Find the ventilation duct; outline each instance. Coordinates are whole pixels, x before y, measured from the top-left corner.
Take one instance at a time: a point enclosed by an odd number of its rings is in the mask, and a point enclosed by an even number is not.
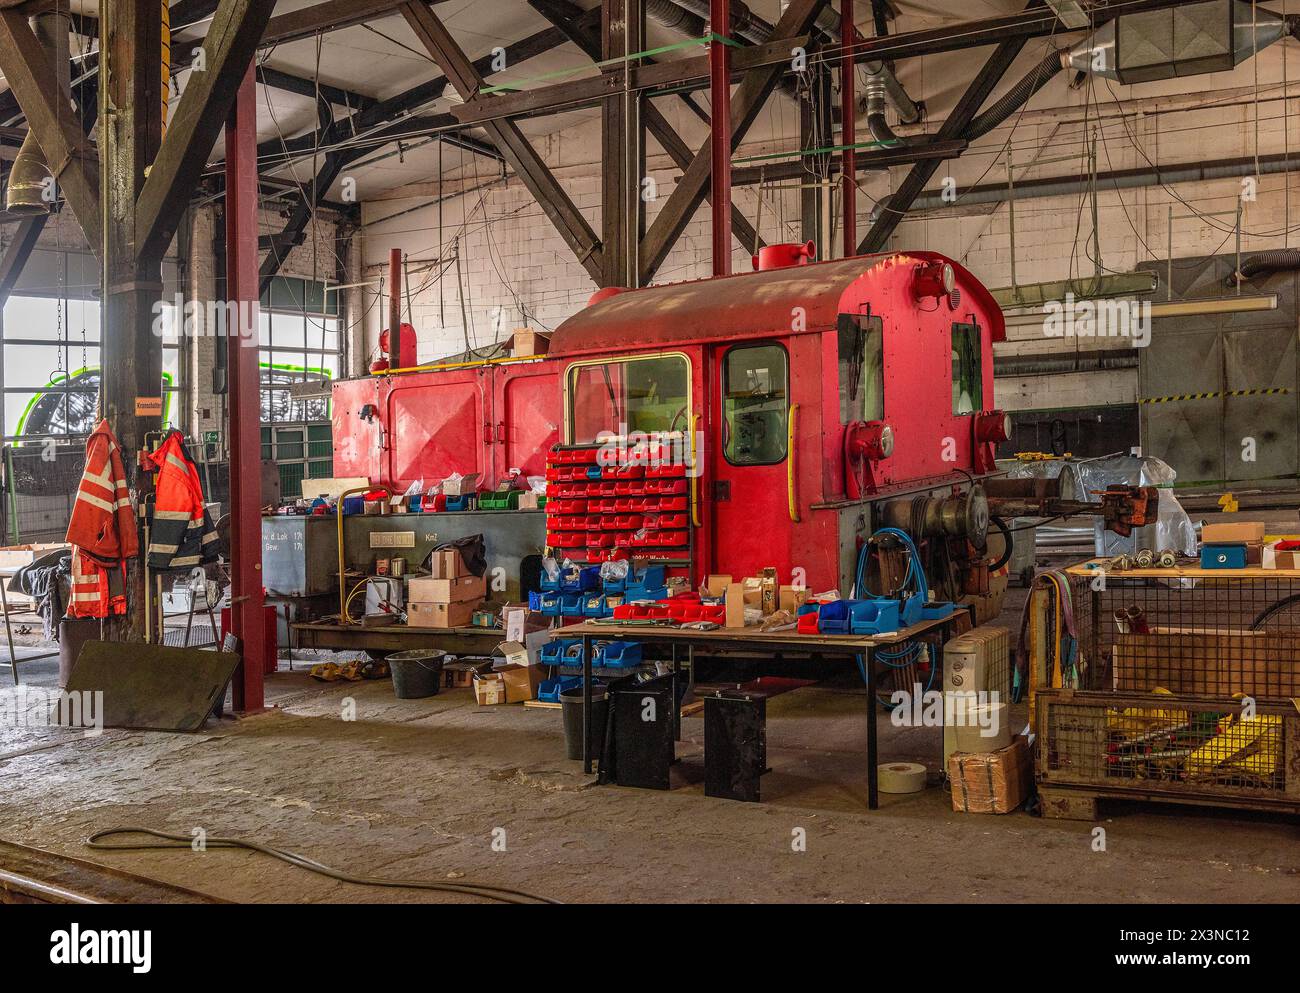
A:
[[[1125,85],[1230,70],[1291,31],[1287,19],[1242,0],[1211,0],[1162,10],[1119,15],[1070,50],[1070,65],[1077,70],[1117,80]]]
[[[695,37],[701,37],[706,32],[710,5],[709,0],[647,0],[646,13],[663,26],[671,27]],[[919,123],[922,118],[921,110],[906,92],[895,76],[882,62],[872,62],[865,65],[869,76],[883,80],[889,101],[893,105],[902,121],[909,124]],[[730,32],[752,44],[762,44],[770,40],[774,33],[774,26],[756,15],[742,0],[732,0]],[[823,8],[815,23],[816,28],[832,42],[838,43],[841,38],[838,14],[828,6]],[[673,8],[691,18],[684,27],[680,19],[674,19],[664,7]]]
[[[50,213],[52,207],[51,173],[30,125],[10,172],[6,189],[6,208],[10,213],[30,216]],[[71,92],[69,52],[70,15],[65,12],[50,12],[34,18],[32,24],[34,32],[44,51],[53,59],[58,80],[64,92]]]

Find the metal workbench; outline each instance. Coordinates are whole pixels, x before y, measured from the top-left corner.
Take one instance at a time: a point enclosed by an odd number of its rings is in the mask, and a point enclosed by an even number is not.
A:
[[[490,655],[505,638],[505,632],[499,628],[465,627],[446,629],[411,627],[405,625],[367,626],[360,624],[342,625],[332,621],[296,623],[292,627],[298,638],[298,647],[315,649],[352,650],[380,653],[387,653],[418,649],[439,649],[456,655]]]
[[[944,641],[950,627],[959,614],[955,611],[950,617],[924,622],[889,634],[874,636],[846,635],[802,635],[795,632],[765,633],[757,630],[724,628],[706,631],[657,626],[622,626],[590,622],[554,629],[552,638],[581,639],[583,652],[583,767],[586,774],[593,772],[589,733],[592,705],[592,651],[594,642],[630,640],[671,649],[675,691],[680,672],[679,652],[742,652],[746,655],[771,658],[812,656],[853,659],[865,673],[868,729],[867,755],[868,807],[878,809],[878,761],[876,679],[872,653],[876,648],[896,646],[906,641],[923,640],[930,643],[932,664],[942,666]],[[680,723],[679,711],[674,706],[674,723]]]

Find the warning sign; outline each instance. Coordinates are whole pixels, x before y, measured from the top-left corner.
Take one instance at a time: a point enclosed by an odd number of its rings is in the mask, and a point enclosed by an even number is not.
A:
[[[163,401],[161,397],[137,397],[135,401],[135,415],[139,417],[161,417],[163,413]]]

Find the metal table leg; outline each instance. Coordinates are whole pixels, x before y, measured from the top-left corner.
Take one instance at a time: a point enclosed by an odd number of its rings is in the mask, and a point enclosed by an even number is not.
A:
[[[8,581],[8,577],[0,577],[0,610],[3,610],[5,630],[10,665],[13,681],[16,687],[19,683],[17,672],[17,661],[9,613],[6,588]]]
[[[584,774],[592,774],[592,757],[590,753],[592,714],[592,639],[590,635],[582,635],[583,681],[582,736],[582,753]]]
[[[674,642],[672,649],[673,681],[672,680],[673,703],[674,740],[679,742],[682,740],[681,733],[681,710],[679,702],[679,691],[680,665],[678,653],[678,645]]]
[[[867,751],[868,769],[868,807],[872,810],[878,809],[878,757],[876,680],[871,649],[865,646],[859,658],[864,668],[866,678],[868,705],[868,747]]]

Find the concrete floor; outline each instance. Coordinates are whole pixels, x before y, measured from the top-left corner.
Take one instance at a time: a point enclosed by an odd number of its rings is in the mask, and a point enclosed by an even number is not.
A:
[[[1153,901],[1294,902],[1300,892],[1300,828],[1293,819],[1163,807],[1131,807],[1105,814],[1106,851],[1093,852],[1092,823],[954,813],[937,776],[939,731],[882,726],[881,758],[926,762],[935,784],[921,794],[883,798],[882,810],[865,809],[865,694],[851,686],[805,688],[769,703],[769,775],[763,779],[763,804],[741,804],[703,796],[700,717],[686,718],[675,789],[666,793],[594,786],[565,755],[559,712],[514,706],[478,707],[466,688],[415,701],[396,701],[389,683],[323,684],[309,679],[301,662],[269,679],[268,700],[276,709],[254,718],[214,722],[196,735],[115,731],[93,740],[68,731],[0,729],[0,838],[98,861],[237,901],[450,901],[466,897],[341,884],[254,854],[219,850],[108,854],[88,851],[81,842],[93,831],[123,825],[256,838],[357,873],[481,882],[514,887],[565,901],[789,901],[814,902]],[[24,667],[24,682],[54,686],[54,660]],[[340,719],[346,697],[356,699],[356,722]],[[807,851],[792,852],[792,836],[802,827]],[[493,851],[493,833],[505,830],[505,851]]]

